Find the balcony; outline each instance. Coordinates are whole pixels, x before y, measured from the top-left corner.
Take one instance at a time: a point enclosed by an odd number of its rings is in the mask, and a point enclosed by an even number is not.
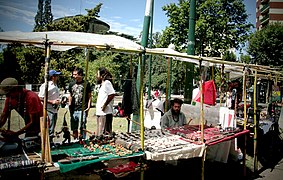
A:
[[[269,20],[269,15],[268,14],[266,15],[260,20],[261,24],[264,24],[268,22]]]
[[[268,12],[269,8],[269,3],[262,5],[262,6],[261,10],[260,8],[261,14],[264,14]]]

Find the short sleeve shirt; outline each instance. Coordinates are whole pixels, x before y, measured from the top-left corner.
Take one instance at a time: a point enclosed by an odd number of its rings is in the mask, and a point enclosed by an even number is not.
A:
[[[49,81],[48,84],[48,100],[55,100],[60,98],[60,94],[59,89],[57,85],[52,82],[54,81]],[[38,95],[40,98],[44,98],[45,94],[45,83],[44,83],[40,86],[40,90]],[[47,104],[47,110],[53,113],[57,113],[58,111],[57,109],[53,108],[52,104],[48,103]]]
[[[81,111],[82,109],[83,98],[84,88],[84,81],[78,83],[74,81],[70,83],[69,87],[69,91],[72,98],[72,102],[71,107],[76,111]],[[86,84],[86,91],[85,100],[84,109],[86,109],[87,108],[89,99],[88,94],[91,93],[91,89],[90,84],[88,81]]]
[[[113,108],[114,100],[111,101],[107,106],[104,111],[102,111],[102,107],[106,101],[109,95],[115,94],[115,91],[112,84],[109,80],[105,80],[107,81],[103,81],[99,90],[97,99],[96,108],[96,115],[100,116],[103,115],[109,114],[113,114]]]

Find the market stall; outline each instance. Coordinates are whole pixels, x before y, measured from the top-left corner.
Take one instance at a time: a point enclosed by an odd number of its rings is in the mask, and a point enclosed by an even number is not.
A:
[[[187,159],[194,157],[203,157],[205,148],[226,141],[236,138],[249,132],[244,124],[244,130],[232,129],[223,132],[214,127],[208,128],[205,126],[204,113],[204,100],[202,86],[204,80],[201,76],[199,125],[197,129],[193,129],[192,126],[184,127],[187,132],[176,132],[176,129],[173,129],[166,135],[158,132],[150,134],[150,132],[144,131],[143,116],[143,97],[140,97],[140,106],[141,132],[133,132],[133,134],[119,134],[115,140],[115,144],[110,144],[99,146],[92,144],[79,145],[81,147],[67,147],[68,150],[58,149],[52,151],[49,146],[49,140],[47,135],[46,112],[44,114],[42,125],[42,135],[41,160],[47,163],[52,161],[52,155],[63,155],[64,158],[58,160],[56,164],[59,168],[61,172],[67,172],[74,169],[104,160],[119,158],[124,158],[136,156],[142,156],[145,152],[147,160]],[[0,32],[0,42],[5,43],[11,43],[16,42],[29,45],[30,44],[46,48],[46,56],[45,77],[47,78],[50,50],[67,50],[75,47],[92,48],[99,50],[106,50],[131,53],[161,55],[174,58],[177,60],[197,63],[201,68],[203,65],[218,64],[227,66],[248,67],[254,70],[269,71],[273,73],[277,73],[267,67],[262,67],[257,65],[232,62],[224,62],[217,58],[201,57],[189,55],[170,50],[168,51],[157,49],[152,49],[144,48],[132,41],[118,36],[110,35],[100,35],[87,33],[71,32],[31,32],[27,33],[19,32]],[[132,141],[128,142],[128,137],[132,137]],[[140,92],[144,91],[140,85]],[[141,70],[141,77],[143,75]]]

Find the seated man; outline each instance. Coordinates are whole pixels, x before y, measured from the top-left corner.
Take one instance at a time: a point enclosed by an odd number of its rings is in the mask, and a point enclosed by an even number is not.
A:
[[[0,95],[6,95],[5,105],[2,113],[0,118],[0,122],[1,134],[4,138],[2,140],[9,142],[14,141],[12,140],[18,139],[18,136],[25,133],[25,137],[31,137],[38,136],[40,132],[40,119],[43,115],[43,106],[38,96],[35,92],[25,89],[18,85],[18,81],[13,78],[6,78],[1,82],[0,87]],[[20,116],[24,119],[25,123],[23,127],[16,131],[2,128],[5,124],[10,116],[13,109],[18,112]]]
[[[182,99],[176,98],[175,99],[171,101],[171,109],[166,112],[161,118],[161,127],[162,129],[174,127],[183,126],[183,125],[187,124],[186,118],[183,112],[181,112],[181,106],[183,103]]]

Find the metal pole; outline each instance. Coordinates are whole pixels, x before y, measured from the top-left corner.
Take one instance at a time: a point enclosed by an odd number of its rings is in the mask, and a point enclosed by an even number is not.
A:
[[[172,58],[168,57],[167,62],[168,66],[167,69],[167,73],[166,88],[166,92],[165,107],[164,112],[167,112],[168,110],[169,100],[169,96],[170,82],[170,68],[171,70],[170,65],[170,59]]]
[[[187,54],[190,55],[195,55],[195,25],[196,7],[196,0],[190,0],[190,8],[189,27],[188,41]],[[191,103],[192,97],[193,84],[194,68],[194,64],[192,63],[186,63],[186,67],[185,72],[186,70],[185,81],[184,98],[184,102],[187,103]]]
[[[148,84],[147,99],[150,100],[151,98],[151,81],[152,77],[151,79],[152,73],[152,54],[150,54],[149,57],[149,61],[148,65],[149,63],[148,71],[149,69],[148,73],[149,71]],[[153,20],[154,4],[154,0],[152,3],[151,11],[152,15],[151,15],[150,36],[150,48],[152,48],[153,41],[152,37],[153,33]]]
[[[169,86],[168,97],[169,101],[171,99],[171,95],[172,81],[172,57],[170,57],[170,81]]]
[[[146,8],[145,12],[143,28],[141,45],[145,48],[147,47],[148,43],[148,39],[150,20],[151,12],[152,8],[151,8],[153,0],[147,0],[146,3]],[[142,53],[142,59],[143,60],[139,61],[138,69],[136,86],[138,94],[138,98],[139,100],[142,95],[140,89],[140,88],[144,88],[142,87],[141,86],[141,76],[140,78],[141,73],[141,69],[144,68],[146,56],[145,53]],[[139,112],[138,114],[133,114],[133,120],[137,122],[140,122]],[[134,124],[133,123],[132,130],[137,130],[138,126],[134,126]],[[140,108],[144,108],[141,106],[140,104]]]

